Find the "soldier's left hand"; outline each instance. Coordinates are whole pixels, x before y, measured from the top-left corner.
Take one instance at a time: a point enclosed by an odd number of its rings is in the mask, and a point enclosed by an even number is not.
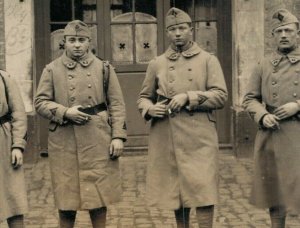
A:
[[[11,156],[11,161],[14,168],[16,168],[20,167],[23,163],[23,154],[21,150],[22,149],[17,148],[13,148],[11,154],[12,158]]]
[[[290,102],[281,106],[276,109],[275,109],[274,113],[278,118],[283,119],[287,118],[296,114],[300,109],[298,103],[294,102]]]
[[[185,93],[181,93],[176,95],[175,95],[170,102],[168,106],[168,108],[169,108],[174,111],[180,111],[181,108],[187,103],[188,99],[188,95]]]
[[[123,152],[124,144],[122,139],[114,139],[111,141],[110,148],[110,157],[113,161],[114,160],[121,156]]]

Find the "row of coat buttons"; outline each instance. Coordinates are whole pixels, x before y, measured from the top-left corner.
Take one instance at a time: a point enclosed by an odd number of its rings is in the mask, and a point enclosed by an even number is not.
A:
[[[68,75],[68,79],[71,80],[75,77],[72,75]],[[88,71],[87,76],[91,76],[91,72],[90,74]]]
[[[76,88],[73,86],[71,86],[70,89],[72,91]],[[88,88],[91,88],[93,86],[90,84],[88,84]]]
[[[74,97],[70,97],[70,101],[73,102],[77,99]],[[89,99],[92,99],[92,96],[88,96]]]
[[[276,85],[278,83],[276,81],[272,81],[272,85]],[[294,85],[298,85],[300,83],[298,81],[294,81]]]
[[[277,93],[273,93],[273,98],[275,98],[279,95]],[[297,93],[293,93],[293,97],[297,97]]]
[[[172,71],[176,68],[174,66],[170,66],[169,69],[171,71]],[[188,71],[192,71],[191,67],[190,69],[189,67]]]

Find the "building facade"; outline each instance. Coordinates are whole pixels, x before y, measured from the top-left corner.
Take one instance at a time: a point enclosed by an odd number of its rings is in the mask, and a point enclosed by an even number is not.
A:
[[[27,159],[32,161],[36,160],[39,151],[47,150],[47,136],[48,132],[47,121],[37,116],[33,107],[33,99],[41,73],[45,65],[61,54],[64,49],[62,28],[72,19],[80,19],[87,23],[91,28],[93,36],[92,41],[92,51],[101,58],[110,61],[116,69],[126,102],[128,120],[127,121],[129,138],[126,144],[127,151],[139,151],[147,148],[148,125],[141,119],[136,106],[136,100],[144,78],[148,62],[155,56],[164,52],[168,45],[165,35],[164,16],[173,5],[188,12],[192,16],[194,31],[194,38],[202,48],[216,55],[220,60],[224,73],[229,93],[229,99],[225,108],[217,112],[217,126],[221,147],[233,147],[237,156],[246,156],[250,154],[256,128],[246,114],[242,111],[241,105],[244,89],[251,71],[256,62],[272,50],[271,36],[269,22],[270,15],[278,8],[287,8],[300,17],[300,0],[183,0],[35,0],[0,0],[0,29],[5,32],[0,34],[0,62],[1,68],[6,69],[18,82],[29,119],[29,144],[27,150],[29,155]]]

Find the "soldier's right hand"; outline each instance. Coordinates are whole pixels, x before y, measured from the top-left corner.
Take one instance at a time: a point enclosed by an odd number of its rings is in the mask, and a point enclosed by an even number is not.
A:
[[[90,120],[91,118],[91,116],[78,110],[80,108],[82,108],[82,106],[80,105],[76,106],[74,106],[68,109],[65,114],[65,117],[70,120],[78,124],[84,124]]]
[[[272,114],[268,114],[264,116],[263,119],[262,124],[263,122],[264,127],[269,128],[275,129],[279,129],[280,127],[279,128],[279,124],[278,120],[280,120],[276,115]]]
[[[158,102],[150,107],[148,110],[147,114],[151,116],[151,117],[162,118],[166,115],[166,104],[164,104],[168,101],[167,100],[163,100],[165,101]]]

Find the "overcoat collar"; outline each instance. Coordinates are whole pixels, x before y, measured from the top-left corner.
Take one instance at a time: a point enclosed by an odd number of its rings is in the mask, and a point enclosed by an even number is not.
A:
[[[171,60],[177,60],[179,57],[181,55],[187,58],[189,58],[200,53],[201,52],[201,48],[196,44],[198,43],[192,42],[192,44],[190,48],[182,52],[179,52],[175,50],[170,46],[169,47],[166,51],[165,54],[165,56]]]
[[[274,52],[271,59],[271,62],[273,66],[277,66],[281,61],[284,57],[285,55],[292,64],[297,62],[300,61],[300,49],[298,46],[296,49],[286,55],[283,54],[278,51]]]
[[[81,58],[78,60],[77,61],[70,58],[66,55],[66,51],[65,50],[62,56],[62,61],[65,66],[70,69],[72,69],[76,67],[77,63],[78,63],[84,67],[86,67],[90,65],[93,61],[94,60],[93,55],[89,52],[82,58]]]

